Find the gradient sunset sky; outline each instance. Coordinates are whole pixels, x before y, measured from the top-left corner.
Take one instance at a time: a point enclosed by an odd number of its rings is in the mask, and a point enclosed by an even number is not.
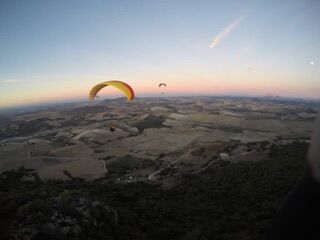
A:
[[[167,96],[186,95],[276,95],[293,97],[320,98],[320,0],[258,1],[220,1],[154,0],[84,1],[60,0],[22,1],[0,0],[0,108],[18,105],[68,99],[85,99],[90,89],[93,85],[102,81],[113,79],[123,80],[132,86],[137,97],[146,96],[162,96],[157,86],[161,82],[167,82]],[[104,89],[103,97],[120,96],[115,89]]]

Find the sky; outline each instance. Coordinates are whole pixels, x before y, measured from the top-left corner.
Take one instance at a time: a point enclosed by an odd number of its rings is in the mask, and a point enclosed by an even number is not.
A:
[[[195,95],[235,95],[264,96],[268,94],[289,97],[320,98],[320,1],[316,0],[261,1],[255,0],[240,1],[136,0],[103,1],[61,0],[51,1],[47,0],[27,1],[0,0],[0,108],[29,104],[60,101],[86,98],[91,87],[100,82],[113,79],[125,81],[133,88],[137,97],[150,96],[162,96],[157,84],[164,81],[167,85],[166,96]],[[103,89],[102,97],[122,96],[114,88]]]

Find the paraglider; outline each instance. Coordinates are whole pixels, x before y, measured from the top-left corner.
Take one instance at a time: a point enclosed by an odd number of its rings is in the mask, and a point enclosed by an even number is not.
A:
[[[128,100],[132,100],[134,97],[134,92],[132,88],[127,84],[121,81],[115,80],[111,80],[109,81],[103,82],[96,85],[91,89],[88,97],[90,101],[94,100],[97,96],[97,93],[103,88],[107,86],[111,86],[116,88],[123,92],[127,98]]]
[[[159,86],[160,89],[162,86],[166,87],[168,86],[164,83],[160,83]],[[162,92],[162,96],[164,94],[163,90]]]

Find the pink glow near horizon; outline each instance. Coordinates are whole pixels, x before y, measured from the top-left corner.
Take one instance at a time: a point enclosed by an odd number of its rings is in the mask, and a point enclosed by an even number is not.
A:
[[[269,88],[268,90],[260,88],[254,87],[249,88],[244,86],[241,88],[228,88],[223,86],[212,88],[197,88],[190,86],[185,86],[184,90],[177,88],[169,88],[165,90],[165,96],[161,95],[161,92],[158,88],[142,89],[139,88],[135,89],[135,97],[147,97],[152,96],[157,97],[186,96],[195,95],[193,96],[228,95],[232,96],[234,95],[261,96],[265,96],[269,94],[274,96],[293,97],[300,97],[310,99],[318,99],[319,93],[310,94],[307,92],[303,95],[299,89],[295,91],[289,91],[285,89],[275,89]],[[7,107],[23,104],[33,104],[49,102],[70,101],[77,99],[87,100],[87,92],[81,91],[79,92],[71,92],[67,96],[59,93],[48,96],[45,100],[42,97],[31,99],[27,103],[25,100],[16,102],[13,104],[7,104]],[[100,97],[103,99],[106,98],[112,98],[123,97],[123,95],[116,91],[107,89],[100,93]]]
[[[163,97],[158,86],[159,82],[164,82],[168,85],[165,90],[166,96],[199,95],[237,95],[260,96],[265,96],[269,94],[287,97],[298,97],[320,99],[320,89],[314,88],[301,88],[298,86],[289,86],[265,79],[258,81],[254,81],[249,78],[246,80],[241,80],[241,75],[236,82],[232,73],[227,79],[222,77],[212,79],[206,76],[199,77],[198,80],[191,80],[192,78],[197,79],[194,75],[182,77],[175,76],[167,80],[165,77],[157,77],[157,79],[162,79],[162,81],[149,79],[155,79],[154,76],[137,77],[132,80],[125,81],[134,89],[136,97],[153,96]],[[87,99],[88,93],[91,87],[96,84],[103,81],[101,77],[97,79],[101,79],[90,82],[84,81],[78,81],[77,85],[74,81],[62,81],[52,85],[56,87],[48,86],[40,91],[29,93],[26,91],[16,95],[11,95],[10,98],[0,101],[0,107],[9,107],[17,105],[33,104],[49,102],[70,101],[76,99]],[[110,87],[102,90],[99,95],[102,98],[114,98],[123,96],[117,89]]]

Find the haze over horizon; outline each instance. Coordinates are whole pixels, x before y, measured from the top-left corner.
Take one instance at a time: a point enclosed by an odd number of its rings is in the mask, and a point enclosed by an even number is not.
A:
[[[0,58],[0,109],[19,105],[82,98],[86,97],[91,86],[102,81],[116,79],[125,81],[134,88],[136,96],[162,96],[157,86],[161,82],[168,83],[167,96],[180,95],[248,95],[263,96],[269,94],[287,97],[320,98],[320,44],[319,40],[320,2],[315,0],[273,1],[176,1],[124,1],[118,2],[96,1],[30,1],[26,2],[5,0],[0,2],[0,29],[1,33]],[[101,97],[120,96],[115,89],[105,89]]]

